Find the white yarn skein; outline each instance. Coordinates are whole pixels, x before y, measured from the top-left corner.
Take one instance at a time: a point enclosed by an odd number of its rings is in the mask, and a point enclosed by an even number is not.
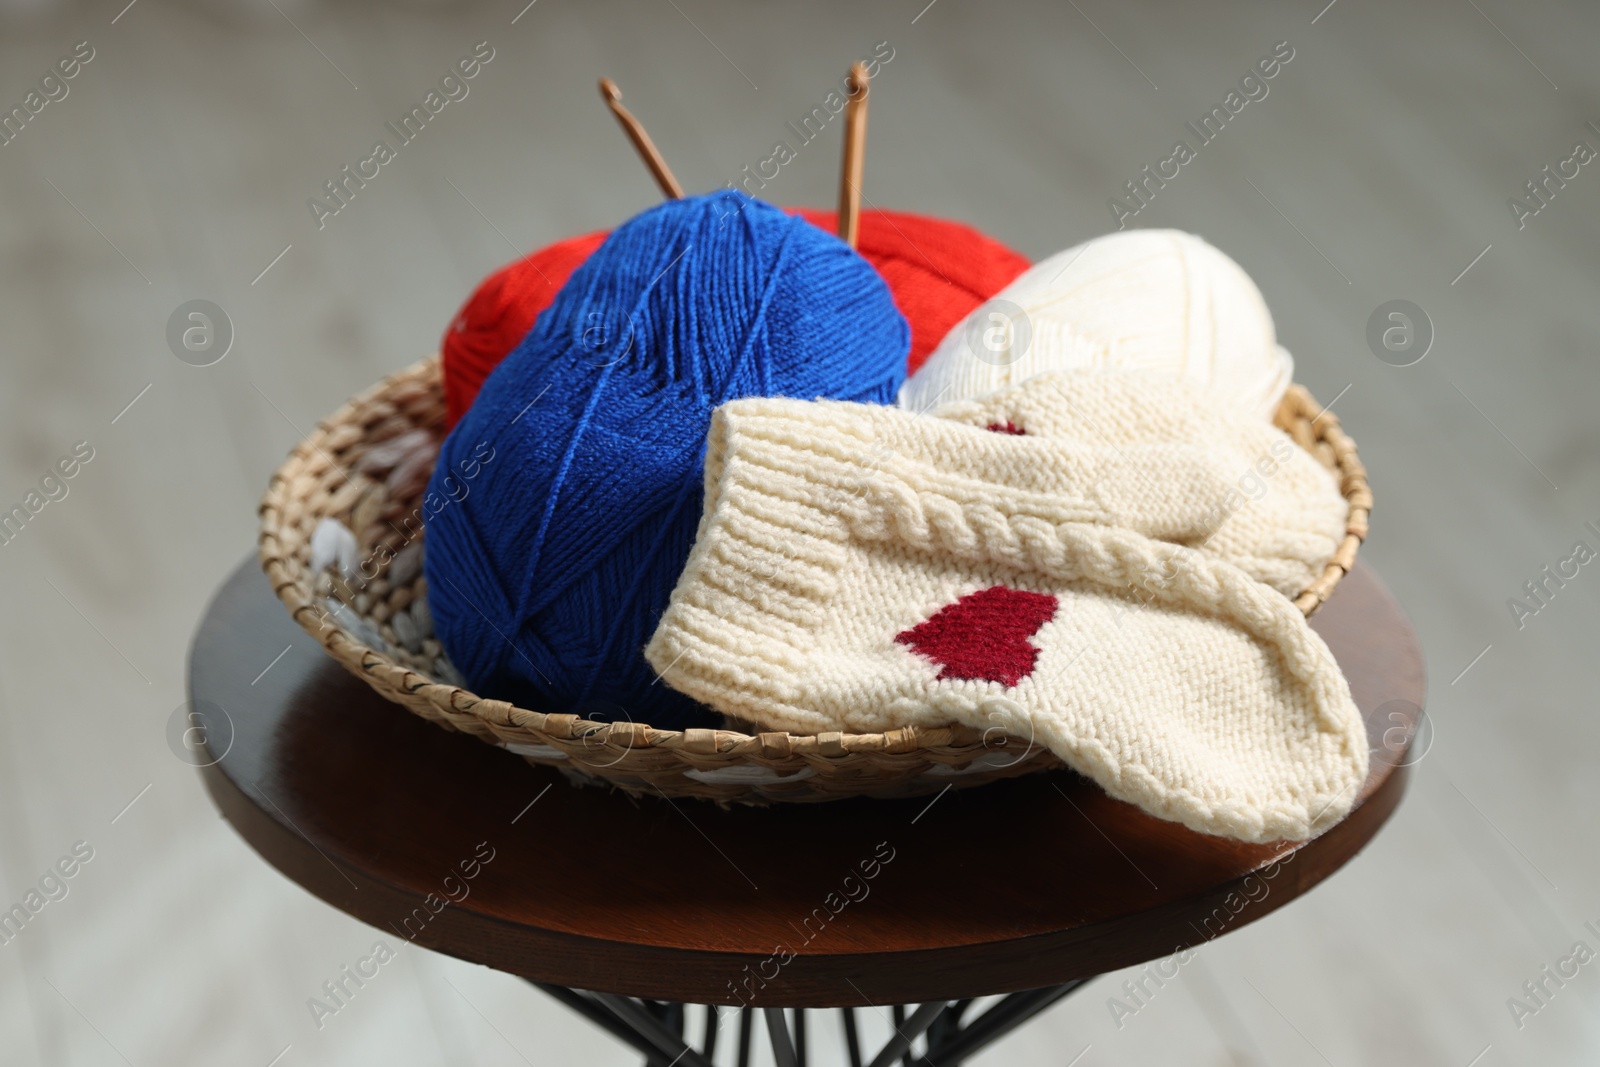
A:
[[[1292,377],[1293,360],[1276,341],[1274,323],[1258,288],[1238,264],[1198,236],[1175,230],[1132,230],[1098,237],[1038,263],[951,329],[923,366],[902,385],[899,406],[920,412],[949,401],[979,398],[1043,372],[1084,369],[1145,370],[1192,381],[1223,403],[1271,419]]]

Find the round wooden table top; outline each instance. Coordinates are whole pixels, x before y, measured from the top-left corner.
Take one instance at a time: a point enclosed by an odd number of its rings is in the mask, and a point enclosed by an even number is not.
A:
[[[1305,892],[1350,860],[1384,823],[1401,797],[1424,702],[1425,673],[1415,632],[1372,570],[1358,565],[1312,622],[1343,667],[1366,721],[1374,759],[1357,808],[1343,822],[1309,844],[1260,846],[1203,836],[1110,799],[1087,780],[1062,770],[920,799],[721,809],[707,802],[633,797],[603,788],[584,788],[471,737],[448,733],[380,697],[334,662],[289,618],[252,559],[235,571],[210,604],[191,649],[189,694],[206,736],[192,752],[214,801],[240,834],[274,866],[316,896],[373,926],[393,948],[400,938],[513,974],[570,987],[687,1002],[812,1007],[921,1002],[1042,987],[1163,956],[1252,922]]]

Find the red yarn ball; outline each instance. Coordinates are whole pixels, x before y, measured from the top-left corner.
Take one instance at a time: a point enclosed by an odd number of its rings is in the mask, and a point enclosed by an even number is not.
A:
[[[441,351],[447,427],[452,429],[471,405],[491,370],[525,338],[540,312],[550,305],[571,274],[605,241],[606,231],[565,238],[503,267],[487,277],[456,314],[442,341]]]
[[[901,212],[874,210],[861,213],[857,249],[884,276],[897,306],[910,324],[912,339],[907,361],[907,374],[916,372],[953,326],[1032,265],[1028,259],[999,242],[962,223]],[[829,233],[838,232],[836,211],[799,208],[797,213]]]
[[[873,210],[861,214],[857,250],[881,273],[912,331],[907,373],[916,371],[953,325],[1031,266],[1025,257],[964,224],[913,214]],[[597,232],[560,240],[496,271],[483,281],[454,318],[441,344],[447,427],[453,427],[470,406],[491,370],[525,338],[540,312],[550,305],[567,278],[602,244],[608,233]],[[837,212],[813,209],[788,209],[830,233],[837,230]]]

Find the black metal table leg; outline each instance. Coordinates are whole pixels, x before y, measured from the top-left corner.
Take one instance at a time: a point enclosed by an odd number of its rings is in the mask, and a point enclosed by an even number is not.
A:
[[[640,1004],[669,1031],[683,1039],[686,1020],[685,1006],[680,1002],[653,1000],[641,1000]],[[657,1061],[653,1058],[647,1058],[646,1067],[656,1067]],[[685,1045],[689,1044],[685,1039]]]
[[[896,1062],[923,1067],[955,1067],[1091,980],[1081,979],[1049,987],[1010,994],[968,1023],[963,1020],[972,998],[922,1003],[908,1013],[905,1005],[892,1005],[893,1033],[865,1067],[890,1067]],[[686,1006],[680,1003],[654,1001],[533,982],[531,983],[644,1055],[647,1067],[711,1067],[722,1015],[714,1005],[706,1007],[701,1049],[697,1051],[685,1040]],[[788,1009],[762,1008],[777,1067],[807,1067],[809,1047],[805,1009]],[[859,1031],[853,1007],[840,1009],[849,1067],[864,1067]],[[749,1067],[755,1010],[745,1005],[739,1011],[737,1067]],[[914,1049],[920,1039],[925,1049],[919,1054]]]
[[[930,1048],[923,1059],[923,1063],[946,1067],[953,1067],[1041,1012],[1090,980],[1080,979],[1057,986],[1011,994],[938,1046]]]
[[[927,1033],[927,1041],[930,1048],[936,1046],[945,1040],[947,1036],[960,1028],[962,1017],[967,1009],[973,1002],[973,998],[963,998],[949,1003],[945,1010],[934,1020]]]
[[[859,1042],[854,1008],[841,1008],[841,1013],[847,1053],[849,1061],[849,1067],[863,1067]]]
[[[911,1062],[909,1052],[912,1045],[945,1009],[948,1002],[935,1001],[922,1004],[908,1019],[900,1020],[902,1013],[897,1007],[895,1030],[889,1040],[871,1062],[870,1067],[889,1067],[896,1058],[905,1057],[907,1063]]]
[[[701,1053],[704,1058],[709,1061],[713,1059],[720,1023],[720,1009],[715,1005],[706,1005],[705,1010],[705,1019]]]
[[[669,1061],[687,1067],[711,1067],[710,1063],[688,1046],[656,1019],[637,1001],[631,998],[612,994],[590,993],[594,1000],[608,1008],[654,1047],[655,1052],[668,1056]]]
[[[786,1018],[782,1008],[767,1008],[763,1011],[776,1065],[780,1067],[799,1067],[795,1049],[791,1041]]]
[[[625,1023],[604,1007],[591,1001],[583,994],[566,987],[538,982],[530,982],[535,986],[600,1027],[645,1055],[649,1064],[665,1064],[667,1060],[659,1058],[658,1050]]]
[[[748,1007],[742,1007],[740,1011],[740,1022],[739,1045],[737,1067],[748,1067],[751,1047],[753,1018],[753,1011]]]

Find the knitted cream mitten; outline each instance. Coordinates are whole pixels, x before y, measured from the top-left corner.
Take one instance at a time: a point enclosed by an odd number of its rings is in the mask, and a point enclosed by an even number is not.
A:
[[[668,684],[724,712],[769,728],[807,733],[963,722],[1033,740],[1119,798],[1197,830],[1252,841],[1310,837],[1346,814],[1366,773],[1367,751],[1362,721],[1333,658],[1290,601],[1224,559],[1111,523],[1115,501],[1146,486],[1149,476],[1059,439],[1010,434],[869,405],[753,398],[725,404],[714,414],[708,444],[705,509],[693,552],[645,656]],[[1151,445],[1153,461],[1175,481],[1205,484],[1204,464],[1183,467],[1181,449]],[[1174,509],[1197,521],[1212,504],[1200,491],[1173,499]]]
[[[1249,417],[1219,410],[1213,398],[1193,385],[1149,372],[1049,373],[977,400],[951,402],[931,413],[964,424],[1073,443],[1075,456],[1090,451],[1119,472],[1123,485],[1096,485],[1111,523],[1201,550],[1226,560],[1292,598],[1306,589],[1320,574],[1344,536],[1349,510],[1334,474],[1277,428]]]

